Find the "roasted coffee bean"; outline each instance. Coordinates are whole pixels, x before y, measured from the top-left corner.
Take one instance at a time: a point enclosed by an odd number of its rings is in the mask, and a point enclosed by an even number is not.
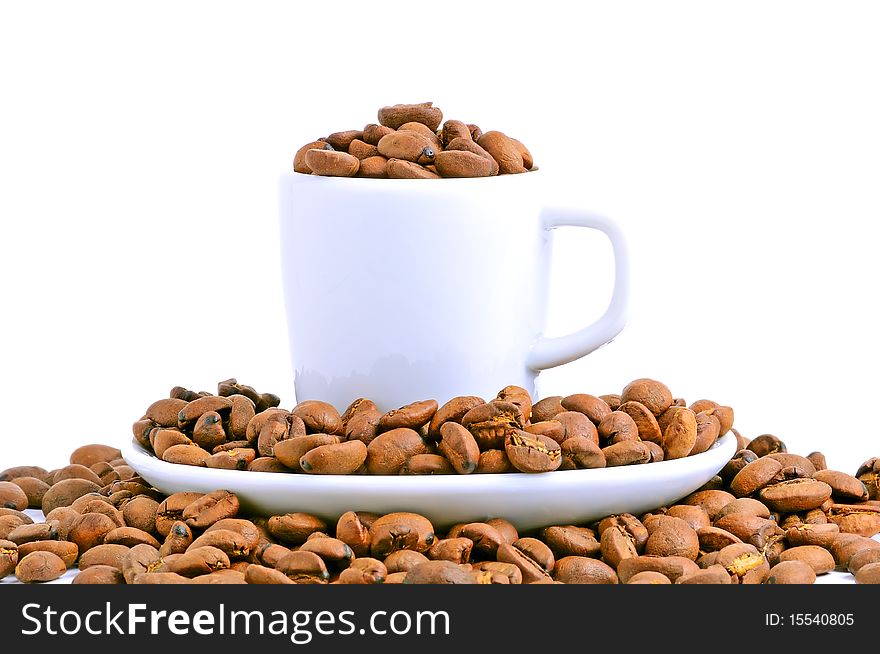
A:
[[[63,560],[68,568],[73,566],[79,556],[79,550],[77,545],[72,542],[57,540],[42,540],[23,543],[18,546],[18,554],[19,558],[36,551],[47,551],[57,555]]]
[[[769,570],[768,575],[764,583],[769,584],[811,584],[815,582],[816,574],[812,567],[803,561],[797,560],[787,560],[776,564]]]
[[[236,517],[240,506],[239,501],[235,494],[225,490],[218,490],[201,497],[185,507],[182,514],[183,520],[191,527],[203,529],[222,519]]]
[[[492,402],[474,407],[463,416],[461,424],[471,431],[481,451],[505,447],[505,440],[509,429],[522,429],[524,425],[524,420],[520,407],[510,402],[494,400]]]
[[[15,576],[23,583],[48,582],[59,578],[66,572],[67,567],[62,559],[54,553],[46,551],[36,551],[22,557],[18,562],[15,568]]]
[[[757,454],[747,449],[741,449],[728,461],[719,473],[722,479],[726,484],[730,484],[733,478],[748,464],[758,459]]]
[[[429,437],[439,440],[441,427],[448,422],[460,423],[465,414],[473,408],[480,405],[485,404],[485,402],[482,398],[475,396],[460,396],[452,399],[437,409],[430,422],[428,431]]]
[[[343,584],[377,584],[385,582],[388,575],[387,569],[383,563],[377,559],[369,557],[362,557],[354,560],[349,567],[341,572],[338,581]]]
[[[847,563],[847,571],[851,574],[856,574],[863,566],[870,564],[880,562],[880,548],[874,548],[872,549],[865,549],[851,555]],[[834,563],[832,559],[832,564]]]
[[[449,460],[455,471],[461,474],[469,474],[475,470],[479,462],[480,452],[479,447],[471,432],[456,422],[445,421],[439,429],[439,441],[437,445],[438,451]]]
[[[497,550],[497,560],[501,562],[510,563],[518,567],[522,575],[523,583],[534,583],[538,581],[552,579],[548,570],[538,562],[533,559],[524,551],[514,546],[505,543]]]
[[[562,462],[559,469],[584,469],[601,468],[606,466],[605,453],[591,440],[584,437],[567,438],[561,445]]]
[[[342,434],[342,419],[335,407],[325,402],[314,400],[308,400],[298,403],[290,413],[302,419],[309,433]]]
[[[425,400],[414,402],[400,408],[389,411],[380,417],[379,426],[380,430],[385,431],[401,428],[408,428],[416,431],[429,422],[436,412],[438,408],[438,403],[434,400]]]
[[[248,584],[268,585],[273,584],[291,584],[296,583],[292,579],[282,572],[274,568],[252,563],[245,572],[245,579]]]
[[[16,543],[4,539],[0,539],[0,580],[13,572],[18,561],[18,551],[19,547]]]
[[[463,537],[438,539],[437,538],[427,552],[428,558],[432,560],[444,560],[456,563],[468,563],[474,543],[471,539]]]
[[[824,469],[826,470],[816,471],[812,476],[816,479],[826,483],[832,488],[832,496],[839,501],[860,502],[868,499],[868,490],[864,483],[854,476],[839,471]]]
[[[725,505],[715,514],[714,518],[716,521],[729,514],[738,513],[743,513],[763,518],[770,518],[770,512],[766,505],[759,501],[753,498],[743,497],[735,500]]]
[[[660,444],[662,443],[662,433],[655,417],[651,411],[644,405],[639,402],[631,401],[623,402],[618,409],[630,416],[637,425],[638,432],[641,440],[650,441]]]
[[[328,525],[320,518],[307,513],[295,512],[282,515],[272,516],[268,522],[269,532],[276,538],[285,543],[296,545],[303,544],[312,533],[325,531]]]
[[[184,520],[183,515],[184,511],[189,505],[203,497],[203,493],[191,492],[179,492],[171,495],[161,502],[157,508],[156,515],[156,530],[161,537],[167,536],[175,522]]]
[[[99,484],[83,479],[72,478],[61,481],[52,485],[48,491],[43,495],[42,509],[43,513],[47,514],[57,507],[69,506],[78,498],[88,493],[98,492],[102,489]],[[14,487],[19,491],[18,487]]]
[[[481,474],[502,473],[514,471],[515,469],[512,465],[504,450],[492,449],[481,452],[477,467],[474,472]]]
[[[751,544],[743,543],[730,545],[719,551],[716,559],[717,563],[727,569],[733,583],[748,584],[758,584],[763,583],[769,574],[770,566],[764,556]]]
[[[398,512],[385,515],[376,520],[369,528],[370,536],[370,550],[372,557],[383,558],[394,551],[402,549],[411,549],[423,553],[427,551],[435,540],[434,529],[430,521],[426,518],[418,514],[405,512]]]
[[[604,417],[600,422],[598,426],[598,434],[602,443],[610,445],[623,441],[634,441],[639,440],[639,432],[638,427],[633,419],[627,413],[620,411],[613,411]]]
[[[229,557],[220,549],[210,546],[191,547],[184,553],[176,556],[172,561],[170,556],[165,561],[169,571],[190,578],[228,568],[230,564]]]
[[[441,560],[433,560],[417,565],[407,572],[403,584],[475,584],[476,580],[473,572],[458,564],[451,561]]]
[[[695,562],[687,558],[678,556],[660,557],[643,555],[622,560],[616,571],[621,583],[628,583],[629,579],[640,572],[651,571],[661,573],[674,583],[680,576],[697,572],[701,569]]]
[[[772,481],[782,468],[782,464],[772,458],[762,457],[743,467],[730,483],[730,489],[737,497],[745,497],[759,491]]]
[[[108,532],[104,537],[103,542],[109,544],[121,544],[130,547],[142,543],[146,543],[152,545],[157,548],[160,547],[159,541],[150,534],[142,530],[132,527],[118,527]]]
[[[700,550],[697,532],[684,520],[676,518],[670,518],[676,522],[668,522],[651,533],[646,544],[644,553],[648,555],[665,556],[681,556],[693,560],[697,558]]]
[[[288,468],[295,471],[302,471],[301,463],[302,459],[310,450],[325,445],[338,444],[340,441],[338,436],[324,433],[314,433],[309,435],[297,436],[276,442],[273,449],[275,458]]]
[[[359,469],[367,459],[368,448],[361,440],[353,440],[340,443],[323,445],[314,448],[305,453],[300,459],[300,468],[304,471],[311,474],[350,474]]]
[[[534,473],[551,471],[559,468],[562,460],[560,445],[552,439],[541,435],[534,435],[518,429],[509,429],[504,443],[507,456],[511,464],[520,472]]]
[[[340,540],[349,545],[357,557],[368,556],[370,551],[370,536],[369,529],[361,520],[358,514],[352,511],[349,511],[340,516],[336,526],[336,537]]]
[[[687,456],[694,448],[697,438],[697,423],[696,416],[690,409],[680,408],[672,417],[663,432],[661,443],[665,459],[675,459]]]
[[[561,422],[554,420],[549,420],[530,424],[525,427],[524,431],[533,434],[537,434],[548,437],[552,439],[561,445],[566,438],[566,428]]]
[[[57,540],[60,538],[59,531],[59,525],[55,522],[44,523],[20,524],[7,532],[4,539],[11,541],[19,545],[32,541],[49,540]]]
[[[165,540],[158,549],[159,553],[162,557],[172,554],[179,554],[186,551],[193,541],[193,535],[188,525],[181,521],[174,523]]]
[[[799,546],[786,549],[779,557],[781,562],[790,561],[800,561],[810,566],[816,575],[824,574],[833,570],[835,566],[835,562],[833,557],[827,549],[817,546]]]
[[[605,458],[607,467],[641,464],[646,463],[650,460],[651,452],[643,442],[639,441],[621,441],[607,446],[601,450]]]
[[[868,498],[871,500],[880,500],[880,457],[873,457],[862,464],[857,471],[856,476],[865,486],[868,492]]]
[[[566,411],[575,411],[584,414],[597,427],[612,411],[605,401],[593,395],[580,393],[567,396],[561,399],[560,403]]]
[[[304,157],[305,164],[314,174],[326,176],[351,177],[357,173],[360,161],[356,157],[345,152],[340,152],[332,150],[314,148],[306,151]]]
[[[667,585],[672,583],[668,577],[662,573],[649,570],[645,570],[645,571],[637,573],[629,578],[626,584],[664,585]]]
[[[205,461],[206,467],[217,469],[236,470],[247,470],[251,462],[256,458],[256,454],[255,450],[248,448],[236,448],[229,450],[221,451],[211,455]]]
[[[701,506],[708,513],[710,520],[714,521],[721,510],[725,506],[736,499],[732,494],[723,490],[703,490],[695,492],[681,500],[680,503],[684,504]]]
[[[125,562],[131,555],[132,548],[119,544],[101,544],[92,548],[85,552],[80,556],[78,564],[80,571],[98,565],[104,565],[114,567],[124,572],[125,568]],[[139,553],[150,547],[149,551],[155,551],[155,549],[148,545],[139,545]]]
[[[880,563],[871,563],[861,567],[855,574],[855,581],[859,584],[880,584]]]
[[[851,558],[860,552],[870,549],[880,549],[880,542],[866,537],[855,534],[840,533],[831,539],[828,549],[834,558],[837,566],[844,569],[848,567]]]
[[[663,383],[650,379],[644,378],[633,381],[624,388],[621,394],[621,402],[625,404],[632,401],[640,403],[644,406],[656,417],[665,412],[673,403],[673,397],[669,389]]]
[[[10,482],[19,487],[25,494],[27,504],[25,508],[40,509],[42,505],[42,499],[45,493],[51,487],[47,483],[35,477],[19,477]],[[0,490],[0,504],[4,504],[2,497],[4,491]],[[6,508],[16,508],[13,506],[6,506]],[[9,502],[4,503],[9,505]],[[2,484],[7,482],[0,482]]]
[[[697,572],[683,575],[676,580],[675,584],[718,584],[727,585],[731,584],[731,577],[727,570],[722,566],[717,564],[713,564]]]
[[[275,565],[276,569],[283,573],[297,584],[313,584],[326,583],[330,576],[323,559],[314,552],[300,550],[288,553]]]
[[[52,480],[49,471],[39,466],[26,466],[16,466],[3,470],[0,474],[0,482],[6,482],[23,477],[33,477],[39,479],[45,483],[50,484]]]
[[[806,478],[797,478],[767,486],[761,490],[759,494],[762,501],[772,510],[783,512],[793,512],[804,511],[818,507],[824,502],[831,497],[832,488],[822,481]]]
[[[186,550],[207,546],[214,547],[221,550],[228,556],[230,560],[241,559],[248,557],[251,552],[251,548],[246,538],[239,533],[231,530],[224,529],[208,530],[193,541]]]
[[[617,568],[622,560],[639,556],[639,552],[637,548],[635,538],[621,525],[614,525],[604,530],[601,534],[600,551],[603,559],[611,565]]]
[[[557,561],[553,573],[553,578],[557,581],[568,584],[615,584],[619,583],[618,577],[614,569],[607,564],[596,559],[580,556],[567,556]]]
[[[363,137],[363,130],[344,130],[346,131],[335,132],[329,135],[325,138],[323,140],[331,145],[334,150],[347,151],[350,145],[355,139],[359,139]]]
[[[872,537],[880,532],[880,507],[866,504],[833,504],[827,510],[827,517],[829,521],[837,525],[842,533],[852,533],[867,537]]]
[[[475,141],[497,161],[500,174],[514,174],[527,172],[524,162],[524,153],[520,146],[512,138],[501,132],[492,130],[481,134]]]
[[[552,420],[558,414],[564,411],[569,410],[561,405],[562,396],[549,396],[533,404],[531,419],[533,423],[538,422]]]
[[[788,452],[785,444],[781,439],[771,434],[763,434],[751,440],[747,448],[756,453],[759,457],[763,457],[769,454],[780,452]]]
[[[696,413],[697,429],[697,435],[695,443],[689,455],[698,454],[707,451],[716,441],[720,434],[720,422],[715,416],[704,412]]]
[[[592,529],[571,525],[555,526],[546,528],[541,531],[541,539],[547,544],[558,559],[568,556],[574,556],[597,557],[601,552],[600,542],[596,538]]]
[[[759,549],[764,547],[775,537],[783,533],[778,524],[774,521],[743,513],[734,513],[726,516],[716,521],[713,526],[732,533],[745,543],[749,543]]]
[[[448,459],[440,455],[427,453],[428,454],[417,454],[407,459],[403,466],[400,470],[399,474],[404,475],[439,475],[454,474],[455,471]]]
[[[397,428],[383,433],[373,439],[367,447],[367,454],[365,462],[367,472],[371,474],[398,474],[408,458],[418,454],[428,454],[428,445],[418,432],[409,428]]]
[[[78,545],[81,554],[93,547],[104,543],[105,536],[112,531],[117,528],[116,523],[106,515],[99,513],[88,513],[83,515],[76,521],[72,525],[67,538]]]
[[[396,130],[406,123],[415,122],[424,124],[432,131],[436,132],[442,120],[442,111],[433,105],[432,101],[418,104],[399,104],[383,107],[378,112],[379,124]]]
[[[111,566],[103,565],[95,565],[78,573],[72,581],[73,584],[100,585],[124,584],[125,580],[121,570]]]
[[[393,158],[387,160],[385,171],[389,178],[404,179],[439,179],[440,175],[417,163],[399,159]]]
[[[556,415],[552,420],[561,423],[565,429],[564,436],[564,440],[571,438],[587,438],[597,445],[599,444],[599,438],[597,428],[590,419],[583,413],[576,411],[565,411]]]
[[[200,467],[204,467],[208,458],[211,454],[197,445],[174,445],[165,450],[162,457],[163,461],[170,463]]]

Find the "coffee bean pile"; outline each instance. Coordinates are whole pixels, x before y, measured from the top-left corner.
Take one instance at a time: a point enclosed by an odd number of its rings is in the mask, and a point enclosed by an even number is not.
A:
[[[0,578],[14,573],[21,582],[51,582],[76,564],[79,569],[73,584],[367,584],[390,583],[512,584],[528,583],[629,584],[804,584],[833,569],[853,573],[856,583],[880,584],[880,543],[870,537],[880,532],[880,457],[867,460],[854,476],[828,469],[820,452],[804,457],[788,453],[784,443],[773,435],[762,435],[750,441],[738,435],[741,448],[711,482],[674,505],[638,516],[620,513],[586,525],[555,525],[522,534],[504,518],[451,526],[441,534],[427,517],[405,511],[381,515],[360,511],[344,512],[333,525],[305,512],[263,517],[241,515],[239,499],[231,491],[181,492],[165,497],[132,472],[112,446],[86,445],[72,453],[69,466],[51,472],[36,466],[11,467],[0,474]],[[23,510],[39,507],[46,517],[36,524]]]
[[[466,124],[457,120],[447,120],[440,129],[443,113],[428,102],[419,104],[400,104],[381,108],[378,112],[378,124],[372,123],[359,130],[348,130],[334,133],[306,144],[297,151],[293,163],[293,170],[298,173],[345,177],[435,179],[440,178],[483,177],[527,172],[533,168],[533,159],[528,149],[519,141],[499,131],[483,132],[476,124]]]
[[[733,427],[733,409],[709,400],[699,400],[688,406],[684,399],[675,398],[663,383],[649,379],[634,380],[618,394],[597,396],[586,394],[547,397],[534,404],[525,388],[506,386],[490,402],[475,396],[457,396],[440,407],[436,400],[420,400],[382,414],[371,400],[359,397],[341,413],[327,402],[304,400],[289,411],[278,407],[280,399],[229,379],[219,383],[217,395],[175,387],[168,397],[155,401],[134,425],[134,437],[165,462],[236,470],[320,474],[453,474],[521,472],[532,473],[641,464],[684,457],[704,452]]]

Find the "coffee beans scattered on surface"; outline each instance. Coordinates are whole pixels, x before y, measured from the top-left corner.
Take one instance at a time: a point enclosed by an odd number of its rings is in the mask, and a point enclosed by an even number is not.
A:
[[[687,406],[683,399],[675,399],[664,383],[649,379],[638,379],[626,387],[614,407],[600,397],[583,393],[545,398],[535,404],[525,389],[510,385],[489,400],[473,396],[455,397],[441,406],[434,399],[420,400],[383,413],[367,398],[357,398],[342,413],[324,401],[304,400],[290,410],[279,408],[280,399],[273,394],[269,400],[233,379],[219,383],[217,395],[174,387],[169,397],[154,401],[133,427],[137,442],[168,463],[239,470],[317,474],[477,474],[509,472],[533,473],[641,464],[679,458],[704,452],[733,427],[733,409],[705,399]]]
[[[733,430],[740,449],[714,479],[676,504],[640,515],[618,514],[584,525],[552,525],[522,534],[502,516],[438,531],[427,517],[405,511],[380,515],[352,509],[332,523],[307,513],[264,516],[243,515],[238,497],[231,491],[160,493],[136,474],[113,447],[95,444],[77,448],[66,467],[50,471],[37,466],[18,466],[0,472],[0,578],[13,575],[25,583],[53,581],[77,565],[73,584],[350,584],[405,583],[488,584],[557,583],[588,584],[807,584],[833,570],[850,573],[858,584],[880,584],[880,504],[876,494],[877,458],[868,459],[853,475],[828,469],[822,453],[791,454],[782,440],[768,433],[749,440],[733,429],[733,410],[703,399],[688,406],[657,382],[639,379],[617,395],[550,397],[534,403],[523,390],[508,386],[490,403],[474,397],[459,397],[439,408],[433,401],[419,401],[382,415],[371,401],[358,399],[341,415],[324,402],[302,402],[290,412],[278,408],[280,399],[231,380],[220,383],[217,395],[174,388],[169,397],[153,403],[135,429],[140,441],[166,453],[176,446],[248,462],[231,468],[271,470],[350,470],[359,459],[385,473],[464,474],[511,468],[516,461],[524,468],[576,467],[615,446],[613,456],[633,462],[623,447],[658,445],[649,456],[685,451],[678,438],[698,449],[694,423],[710,424],[710,436]],[[24,509],[42,509],[45,520],[35,523]],[[255,450],[285,449],[284,461]],[[190,454],[171,458],[192,462],[206,459]],[[387,443],[370,457],[372,442]],[[642,424],[658,442],[643,439]],[[498,460],[509,443],[514,454]],[[618,409],[629,403],[632,414]]]
[[[478,126],[448,119],[441,125],[443,114],[432,102],[417,104],[400,104],[381,108],[378,112],[378,123],[367,124],[363,129],[337,132],[303,145],[296,153],[293,163],[294,172],[326,176],[380,178],[436,179],[445,178],[480,177],[529,172],[535,165],[530,152],[521,142],[499,131],[483,132]]]

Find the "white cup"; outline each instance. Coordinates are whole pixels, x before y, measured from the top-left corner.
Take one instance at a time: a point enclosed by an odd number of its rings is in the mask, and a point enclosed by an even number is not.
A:
[[[334,178],[288,172],[281,180],[280,215],[283,280],[296,399],[322,399],[342,410],[355,398],[369,397],[384,411],[421,399],[436,399],[440,404],[458,395],[477,395],[490,400],[504,385],[524,386],[535,398],[537,372],[581,358],[614,338],[625,325],[629,290],[626,242],[618,226],[608,218],[579,209],[545,207],[544,172],[533,172],[487,178],[433,180]],[[586,227],[604,232],[611,241],[615,261],[613,297],[606,311],[596,322],[571,334],[550,338],[544,336],[552,230],[562,226]],[[585,279],[583,292],[590,293],[596,285]]]

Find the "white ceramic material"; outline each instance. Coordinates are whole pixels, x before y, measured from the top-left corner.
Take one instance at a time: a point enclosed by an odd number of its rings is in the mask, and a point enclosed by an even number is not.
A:
[[[611,340],[624,327],[629,290],[626,243],[620,229],[609,219],[580,209],[548,207],[543,172],[487,178],[434,180],[335,178],[289,173],[281,179],[280,222],[284,290],[297,400],[322,399],[342,410],[356,397],[370,397],[383,411],[429,397],[442,403],[458,394],[491,397],[507,384],[520,385],[537,397],[536,372],[580,358]],[[614,290],[609,308],[595,323],[565,337],[543,338],[552,230],[561,226],[588,227],[607,234],[615,255]],[[612,276],[605,280],[582,280],[583,293],[604,292]]]
[[[245,508],[260,514],[268,515],[299,511],[313,513],[332,523],[347,510],[360,510],[376,512],[411,511],[426,515],[439,529],[458,522],[480,521],[493,517],[504,517],[523,530],[554,524],[585,523],[610,514],[626,512],[637,514],[671,503],[701,486],[720,470],[736,451],[736,438],[729,432],[706,452],[681,459],[648,464],[598,469],[562,471],[530,475],[525,473],[419,476],[311,475],[239,471],[203,468],[163,462],[132,440],[123,447],[123,455],[128,464],[152,485],[167,494],[183,491],[209,492],[218,489],[226,489],[236,493]]]

